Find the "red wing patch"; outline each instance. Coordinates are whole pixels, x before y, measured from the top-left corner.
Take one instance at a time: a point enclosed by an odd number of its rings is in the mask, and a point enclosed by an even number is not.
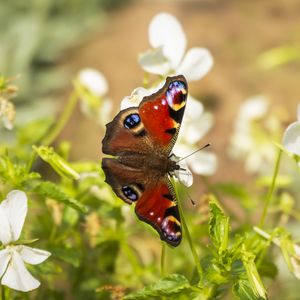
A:
[[[160,181],[159,183],[151,188],[146,189],[139,200],[137,202],[135,209],[137,216],[143,221],[151,225],[159,232],[161,239],[165,241],[173,246],[177,246],[180,242],[182,237],[182,233],[179,212],[178,207],[172,194],[168,186],[165,181]]]
[[[146,130],[150,137],[157,145],[165,147],[166,146],[170,147],[175,143],[174,136],[177,136],[184,112],[187,96],[187,84],[185,78],[182,76],[175,76],[177,77],[168,78],[164,86],[156,93],[150,96],[144,98],[139,107],[139,114]]]

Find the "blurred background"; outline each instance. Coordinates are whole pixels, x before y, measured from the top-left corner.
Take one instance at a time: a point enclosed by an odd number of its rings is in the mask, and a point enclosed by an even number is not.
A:
[[[0,73],[9,77],[18,76],[15,82],[20,88],[15,103],[17,110],[16,127],[35,119],[46,118],[52,119],[61,112],[72,88],[72,81],[83,68],[93,68],[103,72],[109,84],[109,98],[113,100],[113,111],[118,112],[120,108],[120,101],[136,87],[142,85],[144,74],[137,61],[138,54],[149,48],[148,35],[148,25],[154,15],[162,11],[171,13],[181,22],[186,34],[188,42],[187,47],[199,46],[208,48],[214,57],[214,65],[211,72],[202,80],[189,85],[194,97],[202,101],[207,111],[211,112],[215,119],[213,129],[205,137],[203,144],[210,143],[218,158],[218,170],[211,180],[215,182],[226,180],[246,183],[252,175],[245,172],[243,161],[234,161],[228,155],[227,151],[240,105],[248,98],[254,95],[264,95],[270,100],[270,106],[282,114],[283,123],[287,125],[296,119],[296,108],[299,101],[300,25],[300,2],[296,0],[274,0],[270,1],[252,0],[184,0],[180,1],[136,0],[39,0],[25,1],[12,0],[0,2]],[[102,156],[101,149],[101,141],[104,133],[103,128],[84,116],[78,107],[59,139],[72,142],[71,160],[89,159],[100,160]],[[1,140],[10,138],[5,132],[1,132]]]
[[[148,24],[154,15],[162,11],[174,14],[181,22],[186,33],[189,47],[196,46],[207,47],[211,51],[214,58],[214,68],[203,80],[189,85],[194,97],[201,100],[215,118],[214,128],[202,143],[210,142],[219,159],[219,172],[215,175],[221,179],[225,174],[231,179],[240,178],[239,171],[241,167],[240,163],[231,164],[226,153],[229,141],[228,136],[233,131],[233,124],[239,108],[239,104],[252,95],[265,94],[273,104],[283,103],[293,121],[296,107],[299,100],[298,92],[299,72],[299,48],[300,32],[299,28],[300,4],[298,0],[248,1],[195,0],[175,1],[91,0],[87,2],[82,0],[56,1],[48,0],[23,2],[11,0],[0,4],[0,20],[2,31],[0,38],[0,72],[7,76],[19,76],[16,82],[20,87],[17,103],[18,108],[17,123],[21,124],[35,118],[43,117],[47,118],[57,114],[64,103],[72,87],[71,82],[80,70],[88,67],[97,69],[105,75],[109,84],[109,97],[115,102],[114,111],[118,112],[121,99],[142,83],[143,72],[137,62],[137,55],[149,48],[148,39]],[[62,138],[73,140],[72,158],[100,158],[100,144],[103,134],[93,121],[87,119],[78,111],[63,132]],[[281,52],[275,53],[275,57],[267,58],[267,62],[262,62],[262,53],[278,47],[285,47]],[[229,165],[231,171],[227,172]]]

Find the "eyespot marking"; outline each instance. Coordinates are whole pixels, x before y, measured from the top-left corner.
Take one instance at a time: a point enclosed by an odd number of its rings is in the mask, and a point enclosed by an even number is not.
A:
[[[137,201],[138,199],[138,195],[134,190],[134,189],[129,186],[124,185],[126,186],[122,186],[122,191],[125,197],[129,199],[131,201]]]
[[[179,221],[175,218],[172,216],[168,216],[164,218],[161,224],[162,233],[165,238],[171,243],[175,245],[177,245],[180,243],[181,239],[181,225]]]
[[[172,109],[176,111],[182,108],[185,104],[185,103],[187,96],[187,88],[184,82],[180,81],[174,81],[170,83],[168,88],[166,92],[166,97],[168,104]]]
[[[130,129],[131,129],[139,125],[141,121],[139,114],[135,113],[133,113],[129,115],[124,119],[123,123],[125,128]]]

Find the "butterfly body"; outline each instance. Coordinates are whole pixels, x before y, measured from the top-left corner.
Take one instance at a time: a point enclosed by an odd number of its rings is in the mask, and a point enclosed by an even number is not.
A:
[[[112,188],[116,195],[129,204],[136,203],[135,210],[138,217],[143,221],[148,223],[156,229],[162,239],[175,247],[181,242],[181,224],[175,194],[169,177],[181,168],[172,158],[171,151],[176,140],[183,115],[187,96],[187,85],[184,76],[168,77],[162,89],[150,96],[144,97],[142,101],[138,107],[131,107],[119,112],[113,120],[106,125],[107,129],[102,144],[102,152],[115,156],[111,158],[103,158],[102,167],[106,176],[106,181]]]

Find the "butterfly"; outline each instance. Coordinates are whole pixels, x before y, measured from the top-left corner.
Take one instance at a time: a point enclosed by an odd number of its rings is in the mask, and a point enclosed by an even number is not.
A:
[[[102,152],[115,157],[103,158],[102,167],[106,177],[106,181],[118,197],[130,204],[135,203],[135,211],[139,219],[151,225],[159,234],[162,240],[173,246],[178,246],[182,238],[182,230],[175,192],[171,182],[170,177],[181,171],[186,172],[176,160],[176,156],[171,152],[176,141],[182,121],[186,105],[188,90],[186,79],[181,75],[167,78],[164,86],[152,95],[144,97],[138,107],[130,107],[119,112],[111,122],[106,125],[106,132],[102,144]]]

